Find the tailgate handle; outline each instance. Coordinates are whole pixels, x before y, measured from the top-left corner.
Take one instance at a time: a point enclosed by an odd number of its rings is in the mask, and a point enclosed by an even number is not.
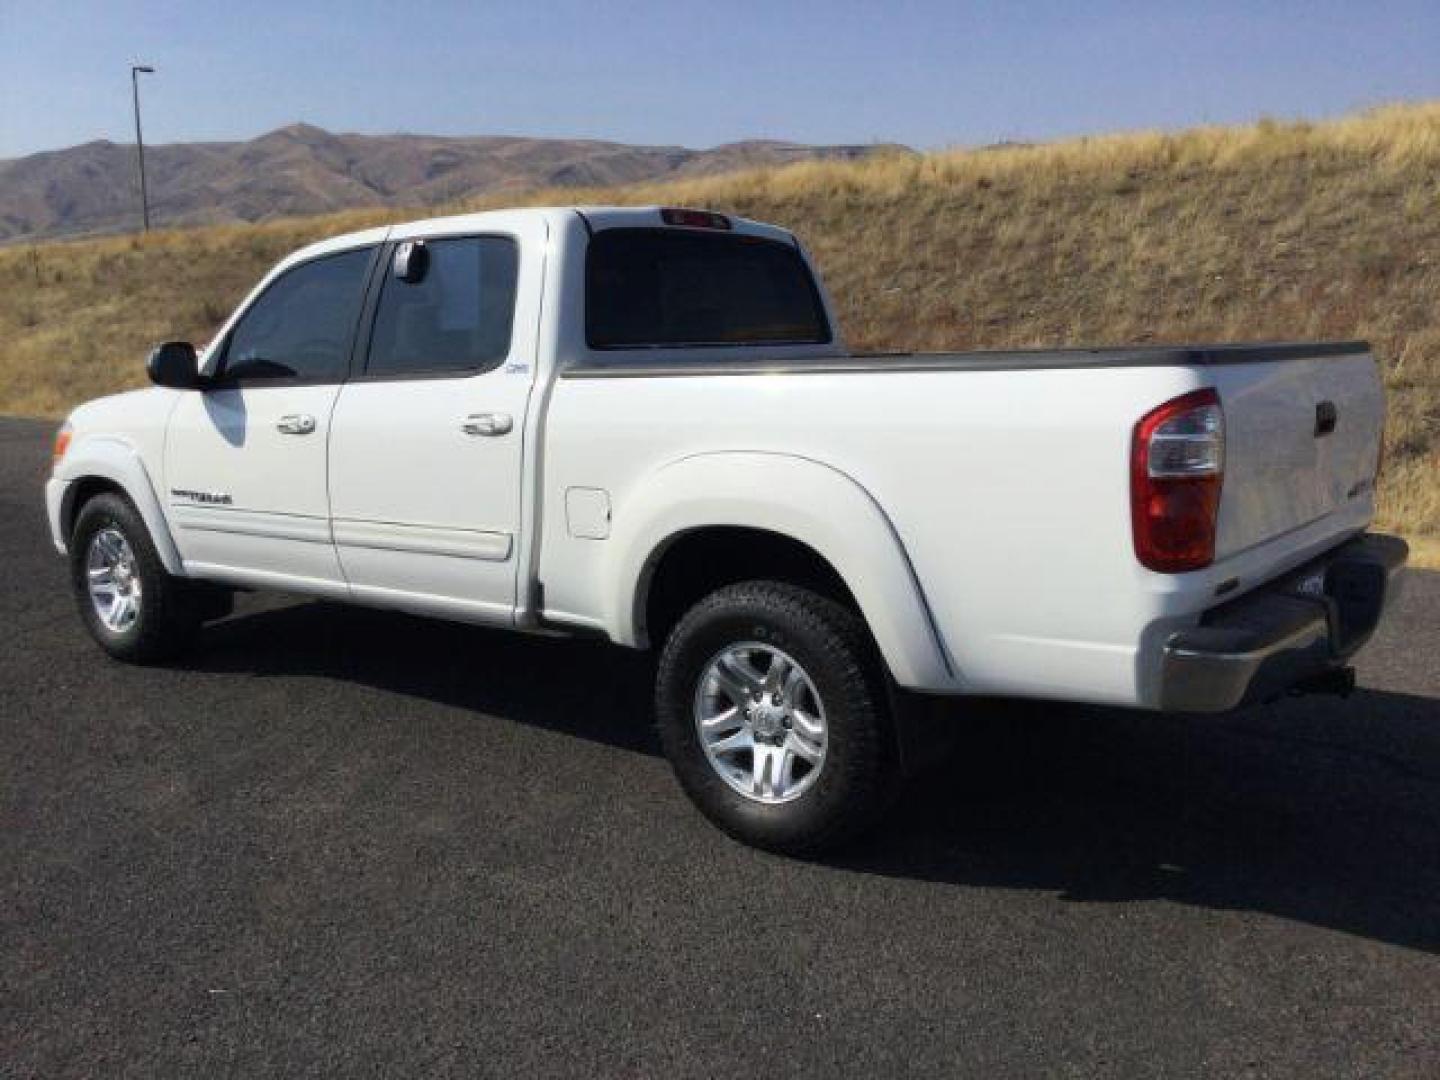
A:
[[[1338,410],[1333,402],[1327,400],[1317,403],[1315,413],[1315,426],[1314,433],[1316,438],[1325,436],[1333,432],[1336,428],[1338,417]]]

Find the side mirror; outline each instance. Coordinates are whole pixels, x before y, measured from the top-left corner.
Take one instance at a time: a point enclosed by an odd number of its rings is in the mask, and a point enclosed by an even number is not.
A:
[[[157,346],[150,353],[146,362],[147,373],[154,384],[175,389],[197,389],[201,384],[197,353],[192,343],[180,341],[170,341]]]
[[[424,280],[429,266],[429,253],[423,241],[406,241],[396,247],[392,261],[392,272],[395,277],[408,284],[416,284]]]

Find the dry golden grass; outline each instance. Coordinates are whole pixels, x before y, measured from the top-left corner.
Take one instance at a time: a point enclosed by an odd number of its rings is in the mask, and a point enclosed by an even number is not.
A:
[[[821,264],[853,347],[915,349],[1280,338],[1367,338],[1374,344],[1391,395],[1381,519],[1433,553],[1440,549],[1440,103],[1391,107],[1335,121],[1126,134],[1047,144],[840,163],[812,162],[779,169],[620,189],[539,191],[478,204],[661,203],[710,206],[786,224],[804,237]],[[276,257],[308,240],[411,214],[361,212],[241,227],[224,227],[0,250],[0,411],[57,417],[83,398],[142,383],[140,359],[149,343],[169,337],[204,338]]]

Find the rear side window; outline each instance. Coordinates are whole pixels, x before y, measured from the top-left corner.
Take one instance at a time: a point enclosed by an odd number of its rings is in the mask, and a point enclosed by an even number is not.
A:
[[[601,231],[591,239],[587,257],[586,333],[589,346],[597,349],[722,345],[824,343],[831,339],[820,299],[806,264],[792,244],[735,234],[622,228]]]
[[[427,263],[418,280],[407,280],[387,272],[375,318],[366,374],[384,376],[475,372],[497,366],[509,353],[514,311],[519,250],[513,240],[501,237],[474,237],[428,241],[423,245]]]
[[[374,248],[362,248],[311,260],[282,273],[243,314],[231,334],[225,356],[223,378],[239,380],[283,380],[340,381],[346,373],[352,338],[362,302],[363,288]]]

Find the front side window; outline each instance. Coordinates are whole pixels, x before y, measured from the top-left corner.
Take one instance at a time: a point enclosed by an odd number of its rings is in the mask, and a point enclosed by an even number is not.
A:
[[[353,333],[361,306],[365,281],[373,249],[363,248],[314,259],[288,270],[275,280],[242,316],[232,332],[225,357],[223,378],[239,380],[269,379],[342,380],[346,372]]]
[[[586,327],[588,345],[600,349],[682,346],[825,343],[832,339],[812,276],[794,245],[753,236],[641,228],[619,228],[602,231],[591,240],[587,256]]]
[[[403,277],[393,271],[387,274],[376,313],[365,374],[372,376],[396,376],[474,372],[497,366],[509,353],[515,302],[519,252],[514,240],[501,237],[471,237],[428,241],[423,244],[423,271]]]

